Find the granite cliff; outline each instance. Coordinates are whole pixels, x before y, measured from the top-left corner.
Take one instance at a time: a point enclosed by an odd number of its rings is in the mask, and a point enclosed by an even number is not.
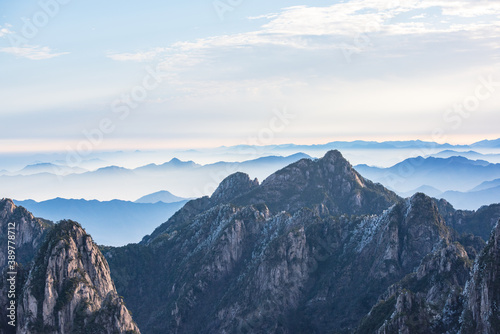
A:
[[[34,217],[22,207],[16,207],[11,200],[4,199],[0,203],[0,226],[5,227],[9,225],[15,226],[15,243],[19,256],[16,260],[20,263],[15,268],[16,289],[15,298],[17,309],[15,329],[4,322],[7,315],[2,315],[2,333],[75,333],[140,333],[122,299],[117,293],[110,275],[109,266],[97,246],[79,224],[71,221],[62,221],[55,225]],[[13,270],[4,266],[2,283],[0,283],[2,311],[6,310],[11,300],[7,300],[7,291],[10,287],[7,280]],[[2,234],[2,240],[8,240],[7,235]],[[8,230],[2,227],[2,232]]]

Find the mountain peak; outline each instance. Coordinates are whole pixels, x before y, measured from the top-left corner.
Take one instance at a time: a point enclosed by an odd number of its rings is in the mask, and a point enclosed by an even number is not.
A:
[[[245,204],[265,203],[272,212],[287,211],[292,213],[304,207],[312,209],[321,215],[362,214],[380,213],[398,201],[399,197],[379,184],[375,184],[365,179],[353,169],[352,165],[336,150],[330,150],[323,158],[315,160],[307,159],[302,159],[278,171],[266,178],[260,186],[235,200],[235,204]]]
[[[212,195],[210,199],[216,203],[221,203],[229,201],[240,195],[244,194],[253,189],[259,185],[258,179],[251,180],[248,174],[240,172],[235,173],[230,175],[223,180]]]
[[[174,164],[178,164],[182,162],[182,161],[175,157],[171,159],[168,163]]]
[[[335,149],[336,150],[331,150],[326,153],[322,159],[325,160],[334,162],[338,160],[342,160],[346,162],[348,161],[342,156],[341,152]]]
[[[19,311],[20,327],[25,332],[52,332],[51,328],[58,328],[61,333],[70,332],[83,332],[85,328],[90,328],[99,333],[125,332],[140,333],[122,299],[118,295],[111,277],[108,264],[98,247],[78,223],[67,220],[59,223],[49,232],[36,258],[22,294]]]

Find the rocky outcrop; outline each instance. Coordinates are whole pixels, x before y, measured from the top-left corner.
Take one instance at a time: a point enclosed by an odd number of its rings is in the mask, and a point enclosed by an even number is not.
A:
[[[230,202],[234,198],[246,193],[257,187],[258,187],[259,183],[257,179],[251,180],[247,174],[241,172],[237,172],[225,178],[219,185],[210,198],[214,204],[222,203],[226,203]]]
[[[51,222],[35,217],[23,207],[18,207],[9,199],[2,199],[0,202],[0,246],[2,250],[7,250],[7,244],[10,234],[16,250],[16,260],[19,264],[28,265],[35,255],[42,242],[47,231],[53,225]],[[0,254],[0,273],[7,264],[7,252],[2,251]]]
[[[465,303],[461,319],[461,326],[460,333],[464,334],[475,333],[480,333],[491,334],[500,332],[500,232],[500,222],[498,222],[492,232],[488,243],[481,253],[474,267],[473,275],[470,282],[466,286],[463,296]]]
[[[42,245],[31,270],[21,297],[18,313],[19,323],[19,332],[27,333],[140,333],[124,303],[117,293],[110,275],[108,264],[91,238],[77,223],[69,221],[62,221],[53,228]]]
[[[326,153],[324,157],[317,160],[303,159],[276,172],[263,181],[261,185],[253,190],[234,199],[233,203],[242,205],[257,203],[265,203],[274,212],[287,211],[292,213],[304,207],[312,208],[321,216],[347,214],[369,214],[380,213],[400,199],[397,195],[380,185],[363,178],[337,150],[333,150]]]
[[[7,306],[13,298],[9,297],[14,294],[17,298],[31,267],[31,263],[44,239],[47,231],[51,229],[53,224],[50,222],[39,218],[35,218],[32,214],[22,207],[18,207],[9,199],[2,199],[0,202],[0,312],[0,334],[11,333],[13,328],[6,323],[10,320],[7,316]],[[12,274],[7,274],[7,272],[15,272],[16,291],[12,294],[11,285],[7,280],[12,278]],[[11,250],[11,255],[7,250]],[[9,260],[14,261],[9,263]]]
[[[376,333],[380,334],[397,333],[405,334],[420,333],[436,333],[457,332],[459,324],[458,320],[462,309],[461,292],[468,278],[472,264],[464,248],[458,243],[446,243],[440,249],[431,253],[424,258],[416,271],[408,275],[404,279],[390,287],[381,297],[377,303],[363,320],[357,331],[359,333]]]
[[[350,216],[346,215],[324,217],[317,210],[305,208],[295,211],[274,213],[264,204],[237,206],[229,203],[210,206],[210,199],[195,200],[185,209],[186,219],[181,219],[182,210],[147,244],[106,249],[105,254],[110,264],[118,289],[130,302],[136,321],[150,333],[210,333],[214,332],[225,333],[293,333],[297,332],[320,333],[355,329],[359,322],[391,284],[396,283],[414,271],[428,254],[440,249],[445,245],[452,245],[453,234],[440,216],[435,201],[421,193],[400,201],[379,215]],[[127,265],[132,257],[135,272],[131,275]]]

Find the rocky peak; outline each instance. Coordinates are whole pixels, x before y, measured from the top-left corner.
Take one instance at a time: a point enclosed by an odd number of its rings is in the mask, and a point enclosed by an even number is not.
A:
[[[19,316],[19,327],[23,332],[38,333],[82,333],[86,330],[97,333],[140,333],[122,299],[118,295],[110,275],[108,264],[97,246],[79,224],[71,221],[62,221],[51,230],[42,245],[31,270],[22,295],[20,299]]]
[[[472,278],[465,288],[464,295],[465,304],[461,319],[461,328],[460,333],[464,334],[475,333],[480,333],[491,334],[500,332],[500,238],[500,220],[494,228],[487,244],[481,253],[474,267]]]
[[[13,227],[15,232],[16,256],[16,261],[21,264],[27,264],[32,260],[44,237],[47,230],[51,228],[52,223],[35,217],[23,207],[17,207],[11,199],[2,199],[0,202],[0,245],[1,249],[7,249],[7,238],[9,227]],[[6,264],[6,258],[7,252],[0,252],[0,273]]]
[[[400,199],[397,195],[380,185],[365,179],[355,171],[349,162],[343,157],[339,151],[334,150],[326,153],[324,157],[318,160],[302,159],[278,171],[266,178],[260,186],[235,199],[235,203],[245,205],[255,203],[265,203],[274,212],[284,211],[295,212],[304,207],[311,208],[321,215],[362,214],[380,213]]]
[[[259,183],[257,179],[251,180],[248,174],[237,172],[227,177],[220,183],[218,187],[212,195],[210,199],[215,203],[226,203],[238,196],[244,194],[257,187]]]

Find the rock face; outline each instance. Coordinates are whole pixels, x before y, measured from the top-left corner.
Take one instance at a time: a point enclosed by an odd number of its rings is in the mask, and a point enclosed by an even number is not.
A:
[[[21,264],[27,265],[35,255],[39,247],[42,242],[47,231],[53,224],[50,222],[39,218],[35,218],[32,214],[22,207],[18,207],[9,199],[2,199],[0,202],[0,246],[2,250],[7,250],[8,234],[9,227],[13,227],[13,232],[16,251],[16,261]],[[7,252],[2,251],[0,254],[0,273],[7,264]]]
[[[441,214],[446,208],[451,215],[459,216],[456,211],[423,194],[404,199],[358,175],[339,152],[333,151],[320,160],[302,160],[278,171],[260,184],[240,172],[225,179],[212,196],[190,201],[169,220],[139,244],[104,250],[119,292],[124,295],[141,329],[147,333],[326,333],[335,332],[384,333],[403,332],[442,333],[446,330],[457,331],[463,307],[461,294],[475,259],[484,245],[479,237],[458,234]]]
[[[236,197],[240,195],[248,192],[257,187],[259,184],[257,179],[251,180],[247,174],[241,172],[237,172],[224,179],[220,184],[216,190],[212,195],[210,199],[215,203],[226,203]]]
[[[10,199],[2,199],[0,203],[0,246],[7,251],[8,235],[15,236],[11,239],[15,244],[16,265],[14,270],[7,268],[8,252],[0,252],[0,263],[2,271],[2,279],[0,283],[0,333],[97,333],[140,333],[123,301],[116,292],[106,261],[92,240],[76,222],[64,221],[56,225],[51,222],[35,217],[22,207],[16,207]],[[7,299],[10,286],[7,282],[7,272],[17,272],[16,278],[15,301],[17,306],[16,329],[7,325],[5,311],[12,298]]]
[[[441,248],[431,253],[424,258],[416,271],[408,275],[404,279],[390,287],[361,323],[357,333],[376,333],[380,334],[393,333],[409,334],[414,333],[456,333],[459,328],[459,318],[462,304],[461,299],[461,291],[468,278],[472,264],[464,248],[458,243],[450,243],[446,239]]]
[[[51,222],[36,218],[29,212],[22,207],[18,207],[9,199],[1,199],[0,204],[0,289],[0,334],[9,333],[8,330],[7,305],[11,300],[8,296],[11,284],[7,284],[7,278],[10,278],[7,272],[17,271],[16,280],[16,292],[20,291],[29,272],[32,260],[40,247],[48,230],[52,228],[53,224]],[[13,242],[9,245],[15,249],[15,271],[7,268],[9,252],[8,254],[9,239]]]
[[[20,332],[27,333],[140,333],[123,301],[117,294],[106,261],[97,247],[92,240],[77,223],[69,221],[62,221],[49,232],[35,260],[21,297],[21,304],[18,312]]]
[[[462,324],[460,333],[464,334],[475,333],[484,333],[491,334],[500,332],[500,231],[500,222],[497,222],[486,247],[482,251],[474,267],[473,275],[471,280],[467,285],[464,292],[465,307],[461,319]]]
[[[355,171],[349,162],[343,158],[339,151],[334,150],[328,152],[323,158],[315,161],[308,159],[303,159],[276,172],[263,181],[262,185],[247,193],[243,193],[232,201],[236,204],[265,203],[273,213],[284,210],[292,213],[304,207],[309,207],[323,216],[345,214],[365,214],[380,213],[398,200],[398,196],[382,186],[365,179]]]

